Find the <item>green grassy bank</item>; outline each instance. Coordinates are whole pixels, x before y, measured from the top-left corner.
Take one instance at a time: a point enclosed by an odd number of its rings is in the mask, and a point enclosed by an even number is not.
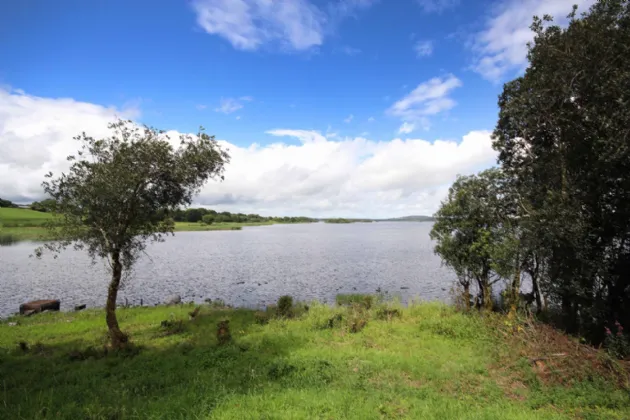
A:
[[[254,311],[203,306],[195,319],[188,319],[193,305],[119,309],[120,324],[139,348],[129,353],[105,353],[104,314],[100,309],[76,313],[46,313],[27,318],[16,318],[0,323],[0,419],[357,419],[501,419],[630,418],[630,395],[599,361],[606,360],[602,352],[590,349],[586,358],[577,343],[559,334],[553,341],[544,329],[509,318],[461,314],[441,304],[417,304],[406,307],[373,303],[368,310],[358,305],[330,307],[314,304],[293,319],[267,317]],[[230,320],[231,342],[221,345],[217,341],[217,323],[225,318]],[[530,364],[532,357],[541,359]]]
[[[30,240],[41,240],[50,239],[49,234],[43,225],[52,218],[50,214],[27,209],[9,208],[0,208],[0,242],[4,237],[7,242]],[[256,222],[234,223],[219,223],[208,225],[201,223],[176,222],[174,232],[189,231],[206,231],[229,230],[240,230],[244,227],[270,225],[274,222]]]

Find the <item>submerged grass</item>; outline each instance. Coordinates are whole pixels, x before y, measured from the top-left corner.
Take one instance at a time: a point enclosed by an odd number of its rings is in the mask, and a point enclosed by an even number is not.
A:
[[[307,311],[293,318],[277,316],[260,323],[254,310],[202,307],[191,320],[192,305],[119,309],[120,323],[140,351],[124,354],[107,353],[102,347],[106,341],[103,311],[97,309],[76,313],[47,313],[28,318],[16,318],[0,323],[0,418],[21,419],[250,419],[344,419],[420,418],[425,419],[503,419],[630,418],[628,392],[615,383],[598,376],[579,378],[567,385],[540,379],[508,332],[496,318],[462,314],[440,304],[417,304],[406,307],[381,302],[368,309],[360,305],[330,307],[315,303],[307,306]],[[220,346],[217,324],[228,319],[230,340]],[[360,330],[352,331],[351,322],[365,322]]]

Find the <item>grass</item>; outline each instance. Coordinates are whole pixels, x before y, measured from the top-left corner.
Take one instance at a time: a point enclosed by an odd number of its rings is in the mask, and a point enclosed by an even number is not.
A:
[[[51,239],[47,230],[45,229],[44,224],[51,219],[51,214],[26,209],[12,208],[0,208],[0,245],[26,240],[42,240]],[[240,230],[244,227],[270,225],[274,222],[236,223],[218,223],[210,225],[199,223],[177,222],[175,225],[175,232],[186,231],[206,231],[229,230]]]
[[[14,208],[0,208],[0,245],[7,244],[21,240],[32,240],[49,239],[48,233],[43,225],[51,219],[51,214],[28,209]]]
[[[495,317],[462,314],[441,304],[415,304],[405,308],[393,303],[377,303],[369,311],[361,306],[328,306],[310,303],[308,311],[293,318],[274,318],[262,325],[256,322],[255,311],[204,306],[192,321],[187,314],[194,309],[189,305],[119,309],[121,327],[128,332],[140,352],[104,354],[104,313],[100,310],[66,313],[46,313],[27,318],[17,318],[0,323],[0,418],[23,419],[383,419],[499,419],[630,418],[630,402],[627,390],[597,374],[567,383],[554,382],[551,377],[542,378],[520,352],[533,350],[521,345],[520,329]],[[228,318],[231,343],[218,345],[217,323]],[[376,313],[397,309],[400,316],[380,320]],[[353,334],[352,326],[358,317],[365,321],[364,327]],[[534,328],[519,324],[531,334]],[[589,365],[579,359],[577,365]]]

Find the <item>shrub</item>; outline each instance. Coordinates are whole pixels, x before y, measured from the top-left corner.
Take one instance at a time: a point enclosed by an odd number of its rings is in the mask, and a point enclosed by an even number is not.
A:
[[[254,320],[257,324],[264,325],[268,323],[271,317],[270,316],[267,312],[262,311],[258,311],[254,313]]]
[[[625,357],[630,355],[630,338],[623,333],[624,329],[622,325],[617,321],[615,323],[616,331],[614,334],[607,326],[605,329],[606,335],[605,339],[604,344],[607,349],[608,353],[612,356],[618,359],[624,359]]]
[[[293,299],[290,295],[286,295],[280,297],[278,301],[277,306],[278,315],[282,317],[286,317],[288,318],[293,316]]]
[[[230,342],[231,342],[231,336],[229,328],[229,320],[221,320],[217,325],[217,340],[220,345],[224,345]]]
[[[343,318],[342,314],[338,313],[332,317],[328,319],[326,326],[331,329],[340,324],[343,319]]]
[[[347,317],[347,324],[349,332],[354,333],[358,333],[367,325],[369,317],[369,313],[363,306],[359,305],[353,305],[351,309],[349,309]]]
[[[161,331],[160,335],[165,336],[177,334],[184,332],[186,328],[182,320],[163,320],[160,325]]]
[[[336,303],[341,306],[361,305],[366,309],[370,310],[376,300],[373,295],[365,294],[338,294],[336,297]]]
[[[400,310],[396,308],[382,307],[376,311],[376,318],[382,320],[391,320],[394,318],[400,318],[402,314]]]

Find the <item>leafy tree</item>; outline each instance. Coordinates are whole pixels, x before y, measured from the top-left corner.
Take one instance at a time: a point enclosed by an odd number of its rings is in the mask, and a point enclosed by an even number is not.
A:
[[[605,326],[612,326],[617,319],[624,325],[630,324],[630,138],[628,126],[630,118],[630,2],[626,0],[601,0],[580,17],[573,9],[567,29],[553,25],[551,17],[536,18],[532,26],[535,36],[528,53],[529,66],[524,75],[506,84],[499,100],[500,116],[494,135],[494,145],[503,168],[516,182],[522,207],[529,213],[529,237],[536,239],[543,285],[553,304],[561,309],[568,330],[582,332],[595,341],[602,341]]]
[[[211,224],[214,222],[215,216],[211,214],[205,214],[202,219],[203,223],[210,225]]]
[[[194,209],[187,209],[185,213],[185,217],[186,221],[192,223],[196,223],[202,220],[203,214],[204,213],[200,210],[202,209],[192,208]]]
[[[515,205],[506,192],[506,179],[500,169],[491,169],[472,176],[460,176],[450,188],[448,196],[435,215],[436,221],[430,234],[431,238],[437,242],[435,251],[447,265],[454,269],[464,290],[465,302],[468,303],[471,295],[471,286],[476,286],[478,296],[477,304],[487,309],[492,308],[492,286],[506,276],[519,279],[511,286],[517,290],[520,286],[519,258],[516,253],[518,238],[513,227],[516,222]]]
[[[18,207],[14,203],[8,200],[5,200],[0,198],[0,208],[4,207],[9,208],[14,207]]]
[[[46,199],[40,202],[33,202],[30,206],[31,209],[36,211],[45,212],[51,212],[54,210],[55,200],[51,199]]]
[[[173,229],[173,220],[165,216],[173,213],[181,206],[189,205],[193,197],[208,179],[223,178],[222,173],[230,157],[202,128],[197,136],[181,135],[178,148],[174,148],[169,138],[161,131],[147,127],[140,127],[129,121],[119,120],[109,126],[112,131],[111,137],[96,140],[84,133],[75,138],[82,144],[77,155],[67,157],[71,164],[69,171],[56,178],[50,173],[43,185],[45,192],[54,200],[58,226],[49,226],[59,240],[49,243],[36,251],[39,256],[44,249],[59,251],[70,245],[83,249],[94,259],[103,258],[107,260],[111,273],[106,305],[106,321],[112,346],[118,348],[125,346],[129,338],[120,330],[115,311],[117,296],[124,272],[128,273],[149,241],[162,241]]]

